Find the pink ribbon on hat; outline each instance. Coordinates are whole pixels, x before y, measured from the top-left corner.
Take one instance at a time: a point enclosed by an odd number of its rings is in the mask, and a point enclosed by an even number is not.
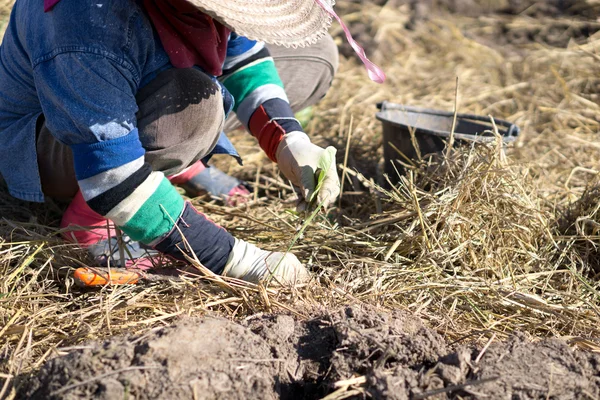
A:
[[[370,79],[375,82],[380,84],[384,82],[386,78],[385,74],[382,69],[368,59],[363,48],[354,40],[348,28],[345,24],[332,8],[331,5],[322,0],[315,0],[318,5],[327,13],[338,21],[345,33],[347,39],[353,49],[366,67]]]
[[[47,12],[51,10],[60,0],[44,0],[44,11]]]

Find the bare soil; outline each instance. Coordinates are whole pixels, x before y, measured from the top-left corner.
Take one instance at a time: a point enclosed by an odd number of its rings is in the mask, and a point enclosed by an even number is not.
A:
[[[572,350],[562,341],[546,340],[533,343],[518,335],[503,343],[493,343],[484,350],[465,346],[449,346],[439,334],[425,327],[419,320],[400,312],[388,313],[373,309],[352,306],[329,313],[322,312],[310,320],[300,321],[288,315],[263,315],[238,323],[212,316],[184,319],[173,326],[157,329],[145,334],[113,338],[104,342],[88,344],[47,362],[35,376],[22,378],[19,397],[36,399],[213,399],[237,399],[258,398],[307,399],[320,398],[337,391],[349,396],[339,398],[412,399],[435,398],[540,399],[565,399],[598,398],[600,394],[600,355]]]

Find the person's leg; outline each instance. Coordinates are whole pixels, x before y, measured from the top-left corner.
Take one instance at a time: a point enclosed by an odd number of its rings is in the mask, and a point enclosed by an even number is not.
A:
[[[37,125],[37,145],[38,165],[43,194],[48,197],[60,199],[69,199],[73,198],[79,189],[75,174],[72,151],[69,147],[57,141],[46,127],[43,115],[39,117]]]
[[[163,72],[136,94],[139,109],[137,119],[140,139],[146,151],[146,161],[150,163],[155,171],[162,171],[168,176],[176,174],[208,155],[214,148],[223,129],[225,116],[223,106],[223,100],[219,84],[213,81],[210,77],[198,70],[191,69],[171,69]]]
[[[297,112],[316,103],[325,96],[330,87],[338,66],[338,50],[331,36],[327,35],[315,44],[304,48],[286,48],[281,46],[267,45],[283,83],[293,111]],[[240,127],[240,123],[234,115],[230,115],[225,124],[225,132],[229,132]]]
[[[157,170],[162,171],[169,175],[172,182],[184,188],[190,197],[195,197],[202,193],[207,192],[231,205],[240,200],[249,193],[238,179],[229,176],[213,167],[205,168],[201,161],[215,146],[223,129],[225,116],[220,85],[203,73],[195,69],[171,69],[162,73],[150,83],[139,91],[136,97],[140,108],[138,115],[138,126],[144,137],[142,142],[147,152],[146,159]],[[172,99],[166,105],[164,99]]]

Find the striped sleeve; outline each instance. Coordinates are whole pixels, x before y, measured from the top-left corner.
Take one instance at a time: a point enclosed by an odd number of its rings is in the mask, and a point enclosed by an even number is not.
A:
[[[161,172],[153,172],[149,164],[144,161],[144,150],[138,136],[138,132],[135,128],[127,135],[117,139],[89,144],[72,145],[75,170],[79,185],[85,200],[93,210],[110,219],[134,240],[149,243],[165,235],[171,230],[184,209],[184,200]]]
[[[276,68],[274,61],[264,43],[250,40],[244,37],[232,34],[228,46],[227,56],[224,65],[224,74],[222,80],[224,85],[234,98],[236,103],[234,110],[239,120],[258,140],[260,145],[270,158],[275,161],[275,152],[277,145],[285,133],[303,130],[300,124],[295,118],[283,85]]]
[[[190,203],[186,203],[163,173],[154,171],[144,160],[144,152],[138,137],[135,129],[125,137],[108,141],[85,145],[72,145],[76,174],[83,196],[90,208],[111,220],[134,240],[142,242],[178,260],[185,261],[196,258],[209,269],[218,274],[223,271],[234,245],[234,240],[231,235],[202,214],[197,212]]]

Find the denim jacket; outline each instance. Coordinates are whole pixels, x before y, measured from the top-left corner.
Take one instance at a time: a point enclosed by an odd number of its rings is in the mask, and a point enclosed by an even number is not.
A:
[[[38,168],[36,148],[36,123],[40,115],[44,114],[47,127],[60,142],[70,146],[122,137],[137,127],[135,115],[137,111],[135,96],[139,89],[161,72],[173,67],[140,3],[134,0],[97,0],[93,2],[78,0],[64,0],[48,14],[44,12],[41,0],[16,0],[0,50],[0,174],[8,184],[10,194],[26,201],[44,201]],[[222,135],[214,152],[238,156],[231,143]],[[223,87],[226,113],[232,106],[232,100]]]

